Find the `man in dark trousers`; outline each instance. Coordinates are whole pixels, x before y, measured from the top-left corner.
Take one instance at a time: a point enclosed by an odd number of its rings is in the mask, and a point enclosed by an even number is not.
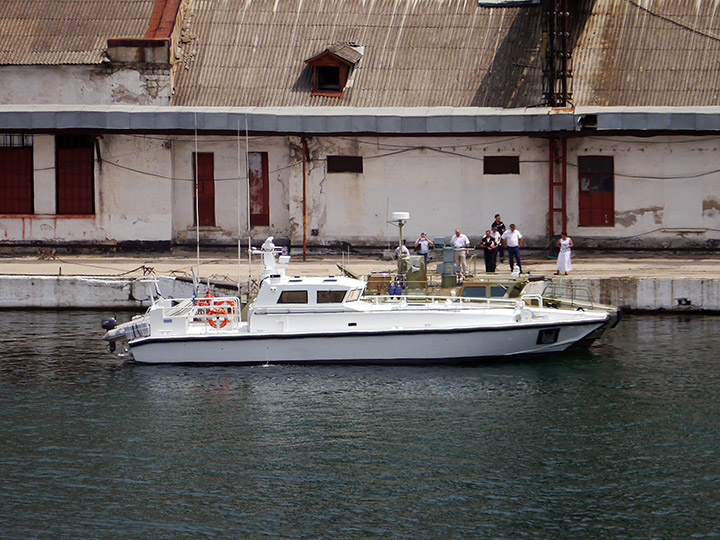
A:
[[[494,220],[491,224],[491,228],[496,225],[497,231],[501,237],[505,231],[507,226],[502,222],[500,213],[494,216]],[[505,261],[505,256],[504,247],[502,242],[500,242],[498,247],[500,259],[500,263]]]
[[[485,271],[491,273],[496,271],[496,249],[498,245],[495,238],[492,234],[490,230],[487,230],[481,241],[480,246],[484,253]]]

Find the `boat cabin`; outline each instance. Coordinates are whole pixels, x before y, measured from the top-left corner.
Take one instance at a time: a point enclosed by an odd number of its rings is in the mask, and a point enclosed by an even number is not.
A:
[[[257,296],[252,306],[254,312],[261,310],[266,313],[273,312],[304,311],[311,307],[313,311],[336,310],[340,307],[351,307],[352,303],[359,300],[365,288],[365,282],[343,276],[315,277],[290,277],[281,275],[266,278],[262,283]]]

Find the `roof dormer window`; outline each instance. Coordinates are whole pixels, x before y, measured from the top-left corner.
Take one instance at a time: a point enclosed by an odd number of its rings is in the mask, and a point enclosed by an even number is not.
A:
[[[347,44],[335,44],[319,54],[305,61],[312,69],[313,95],[335,97],[340,97],[347,84],[351,72],[356,63],[362,58],[362,47],[358,47]]]
[[[341,81],[341,66],[315,66],[316,76],[316,82],[314,90],[318,92],[342,92]]]

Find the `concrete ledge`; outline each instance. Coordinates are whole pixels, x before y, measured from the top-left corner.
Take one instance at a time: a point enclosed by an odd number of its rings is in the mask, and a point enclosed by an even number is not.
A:
[[[65,309],[79,308],[92,309],[140,309],[149,306],[153,284],[146,279],[131,278],[74,276],[5,276],[0,276],[0,294],[5,308],[32,308]],[[162,296],[180,298],[193,296],[192,280],[186,279],[179,279],[172,277],[158,277],[157,282]],[[236,294],[235,291],[226,287],[215,286],[220,294]]]
[[[571,284],[584,285],[590,288],[596,301],[605,304],[615,305],[624,309],[633,311],[706,312],[720,312],[720,278],[661,278],[613,277],[585,279],[564,278],[564,282]]]

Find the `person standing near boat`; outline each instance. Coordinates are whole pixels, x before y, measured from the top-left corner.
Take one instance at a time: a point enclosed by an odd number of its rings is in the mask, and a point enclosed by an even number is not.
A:
[[[505,232],[502,236],[502,242],[508,250],[508,257],[511,273],[514,266],[514,260],[517,260],[518,271],[522,273],[522,269],[519,249],[522,244],[522,235],[519,230],[517,230],[514,223],[510,225],[510,229],[505,231]]]
[[[414,245],[415,248],[418,249],[418,253],[424,257],[425,264],[427,268],[428,255],[429,251],[434,247],[434,243],[428,239],[426,233],[422,232],[420,236],[417,240]]]
[[[454,251],[454,263],[456,266],[460,266],[462,278],[467,273],[466,258],[470,243],[468,238],[459,228],[455,230],[455,235],[451,238],[450,243]]]
[[[558,275],[563,271],[566,276],[572,268],[571,257],[571,252],[574,245],[572,240],[564,230],[561,234],[561,238],[557,241],[556,245],[560,248],[557,261],[557,271],[553,274]]]
[[[483,248],[485,267],[485,271],[490,273],[495,272],[496,262],[496,250],[498,246],[496,239],[492,234],[490,230],[487,230],[480,243],[482,250]]]
[[[410,256],[410,252],[406,245],[406,241],[404,240],[403,239],[402,245],[398,246],[395,251],[394,258],[397,259],[405,258]]]
[[[491,230],[493,226],[496,227],[500,237],[506,232],[506,225],[502,222],[500,214],[495,214],[494,219],[491,225]],[[500,256],[500,262],[505,262],[505,257],[504,250],[502,242],[498,242],[499,247],[498,249]]]

